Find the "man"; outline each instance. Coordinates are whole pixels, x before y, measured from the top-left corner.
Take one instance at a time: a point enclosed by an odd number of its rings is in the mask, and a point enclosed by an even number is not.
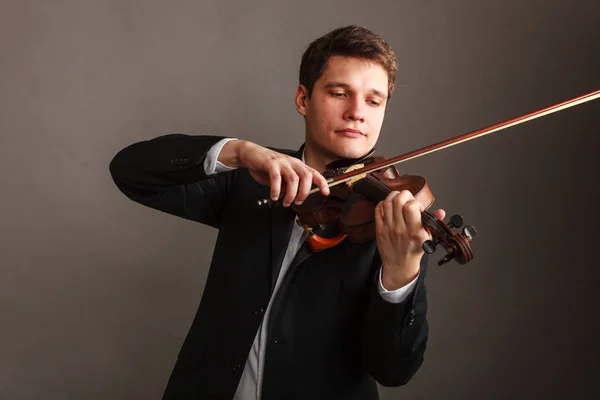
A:
[[[378,139],[387,104],[393,92],[397,68],[395,53],[380,36],[356,25],[335,30],[314,41],[303,55],[295,98],[296,110],[305,118],[305,143],[298,151],[267,148],[235,137],[171,134],[136,143],[121,150],[111,162],[110,171],[118,188],[129,198],[146,206],[218,228],[219,232],[202,300],[164,393],[164,399],[378,399],[376,381],[385,386],[405,385],[422,364],[428,335],[425,269],[427,262],[421,246],[430,236],[421,223],[422,205],[408,192],[393,192],[375,208],[376,240],[357,244],[346,240],[327,250],[312,253],[291,206],[306,199],[313,183],[325,197],[331,193],[323,174],[329,164],[337,160],[356,159],[368,155]],[[257,201],[268,197],[281,200],[282,206],[258,206]],[[436,215],[443,220],[444,210],[436,210]]]

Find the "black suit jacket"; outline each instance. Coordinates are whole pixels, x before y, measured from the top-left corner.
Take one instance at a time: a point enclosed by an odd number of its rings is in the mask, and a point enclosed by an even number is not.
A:
[[[130,199],[152,208],[217,228],[218,236],[201,302],[164,393],[164,399],[231,399],[236,391],[248,354],[268,303],[287,247],[295,216],[291,208],[258,206],[257,200],[269,197],[269,188],[257,183],[244,168],[208,177],[204,170],[204,160],[209,149],[224,137],[171,134],[133,144],[119,151],[109,165],[116,187]],[[384,386],[398,386],[406,384],[422,364],[428,336],[426,288],[424,284],[427,262],[424,256],[416,288],[406,300],[397,304],[387,302],[379,295],[377,283],[380,260],[375,241],[356,245],[346,240],[334,248],[312,254],[304,243],[292,264],[274,301],[268,332],[262,399],[378,399],[376,382]],[[277,150],[301,158],[300,151]]]

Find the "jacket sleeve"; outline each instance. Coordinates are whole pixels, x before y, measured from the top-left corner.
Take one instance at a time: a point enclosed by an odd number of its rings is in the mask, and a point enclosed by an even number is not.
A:
[[[381,296],[387,301],[393,303],[400,303],[410,295],[414,289],[418,280],[418,275],[410,282],[404,286],[395,290],[389,291],[383,286],[382,279],[382,273],[383,267],[380,267],[378,274],[378,290]]]
[[[168,134],[151,139],[134,143],[122,149],[114,156],[109,165],[109,170],[116,187],[129,199],[151,208],[214,227],[219,228],[222,212],[228,200],[237,173],[236,170],[207,175],[204,164],[211,148],[229,138],[216,136],[197,136],[182,134]]]
[[[400,386],[408,383],[423,363],[428,338],[429,328],[426,316],[427,310],[427,297],[425,281],[428,259],[428,255],[424,254],[421,263],[421,269],[414,289],[408,297],[399,303],[393,303],[385,300],[381,295],[379,289],[379,275],[375,273],[375,278],[371,285],[368,304],[363,325],[362,345],[363,361],[369,374],[383,386],[390,387]]]

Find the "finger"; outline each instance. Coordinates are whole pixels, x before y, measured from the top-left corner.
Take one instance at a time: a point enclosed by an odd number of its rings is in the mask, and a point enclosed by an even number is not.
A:
[[[391,191],[383,202],[383,220],[385,224],[386,228],[391,230],[394,229],[394,199],[401,194],[397,191]]]
[[[312,176],[312,182],[319,188],[321,192],[324,196],[328,196],[330,193],[330,189],[326,179],[321,173],[316,170],[311,168]]]
[[[377,237],[381,237],[385,236],[386,229],[385,231],[384,210],[383,212],[384,201],[380,201],[377,205],[374,210],[375,223],[376,233]]]
[[[295,204],[299,205],[305,200],[309,193],[312,187],[313,175],[309,168],[305,167],[296,171],[300,179],[298,189],[298,193],[295,199]]]
[[[433,213],[436,217],[438,220],[443,221],[446,215],[446,214],[445,210],[441,209],[437,209],[439,210],[435,210]]]
[[[426,240],[427,232],[424,230],[422,222],[422,215],[421,213],[424,209],[423,205],[418,201],[416,200],[410,200],[406,202],[402,209],[404,219],[407,231],[409,237],[417,239]]]
[[[287,207],[293,202],[297,195],[298,190],[299,178],[296,172],[288,165],[281,165],[281,174],[286,184],[285,196],[283,200],[283,206]]]
[[[281,186],[282,182],[281,175],[278,164],[273,164],[273,166],[268,169],[269,178],[270,184],[270,196],[273,201],[277,201],[281,192]]]
[[[394,204],[393,205],[394,214],[393,219],[393,223],[395,230],[399,233],[406,231],[406,223],[404,219],[403,208],[405,204],[409,201],[414,199],[411,193],[407,190],[403,190],[392,200]]]

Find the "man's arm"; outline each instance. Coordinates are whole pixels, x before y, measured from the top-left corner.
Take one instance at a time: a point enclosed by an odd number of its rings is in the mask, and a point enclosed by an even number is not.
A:
[[[420,367],[423,361],[428,337],[429,326],[426,318],[427,308],[427,296],[425,282],[428,257],[425,253],[421,261],[420,272],[415,282],[410,283],[415,286],[405,296],[400,302],[391,302],[382,294],[379,268],[371,285],[369,301],[363,327],[363,340],[362,344],[363,358],[367,371],[382,385],[390,387],[404,385],[411,379]],[[380,260],[376,256],[375,264],[380,266]]]
[[[326,179],[317,171],[296,158],[267,148],[248,141],[216,136],[193,136],[182,134],[171,134],[132,144],[118,152],[110,163],[110,172],[117,187],[130,199],[152,208],[178,216],[219,228],[223,208],[232,192],[233,185],[238,175],[237,169],[241,167],[247,169],[252,177],[259,183],[270,187],[270,194],[273,199],[279,198],[285,183],[285,192],[282,199],[283,206],[290,206],[293,201],[302,201],[307,197],[313,182],[317,185],[323,194],[328,195],[329,191]]]
[[[132,144],[119,151],[110,162],[109,170],[115,184],[122,193],[132,200],[149,207],[187,219],[203,223],[218,228],[224,202],[231,190],[235,176],[235,171],[221,174],[218,172],[236,169],[227,167],[234,165],[236,156],[231,150],[234,146],[227,146],[227,150],[222,150],[230,138],[215,136],[196,136],[181,134],[170,134]]]

